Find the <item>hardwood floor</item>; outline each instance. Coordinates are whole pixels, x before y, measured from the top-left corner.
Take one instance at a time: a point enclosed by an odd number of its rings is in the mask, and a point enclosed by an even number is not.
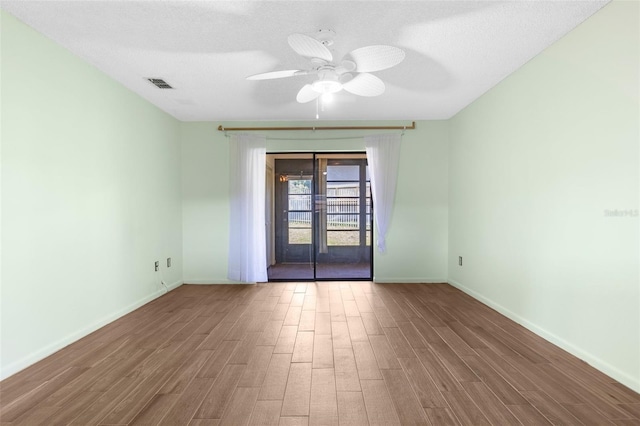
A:
[[[256,285],[183,286],[141,308],[0,383],[0,421],[2,425],[121,425],[125,424],[170,425],[379,425],[422,424],[445,425],[575,425],[640,425],[640,395],[632,391],[447,284],[375,284],[366,282],[338,283],[275,283]]]

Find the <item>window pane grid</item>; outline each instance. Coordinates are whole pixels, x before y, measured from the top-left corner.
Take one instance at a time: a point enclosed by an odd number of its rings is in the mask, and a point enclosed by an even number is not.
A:
[[[289,228],[311,228],[312,218],[312,212],[288,212],[288,222]]]
[[[352,182],[346,181],[337,181],[335,182],[327,182],[327,197],[360,197],[360,184],[356,181]]]
[[[359,200],[345,200],[342,199],[338,200],[327,200],[327,214],[358,214],[360,209]]]
[[[327,244],[330,246],[356,246],[360,245],[360,241],[359,237],[360,231],[327,231]]]
[[[327,213],[327,220],[328,224],[348,224],[352,223],[358,226],[360,217],[358,213],[347,214],[345,213]]]
[[[288,190],[289,195],[296,194],[311,194],[311,181],[308,179],[293,179],[288,181],[288,186],[289,186]]]
[[[305,229],[290,228],[289,233],[288,244],[311,244],[311,229]]]
[[[311,210],[311,195],[289,195],[288,209],[291,210],[307,211]]]

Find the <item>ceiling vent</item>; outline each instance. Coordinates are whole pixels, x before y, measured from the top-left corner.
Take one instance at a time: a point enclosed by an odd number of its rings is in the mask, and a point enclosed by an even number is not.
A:
[[[157,87],[161,89],[172,89],[174,88],[162,79],[156,78],[148,78],[147,80],[149,81]]]

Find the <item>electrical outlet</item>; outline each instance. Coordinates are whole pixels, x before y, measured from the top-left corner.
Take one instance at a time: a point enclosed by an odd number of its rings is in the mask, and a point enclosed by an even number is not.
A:
[[[462,256],[459,256],[459,266],[462,266],[463,265],[463,261]]]
[[[167,258],[167,266],[168,268],[171,267],[171,258],[169,258],[171,257]]]
[[[159,261],[155,261],[155,271],[157,272],[159,269]]]

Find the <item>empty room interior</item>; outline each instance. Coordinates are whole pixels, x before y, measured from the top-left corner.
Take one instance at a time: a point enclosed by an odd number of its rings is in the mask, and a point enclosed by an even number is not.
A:
[[[634,0],[540,1],[229,1],[69,2],[0,2],[0,87],[1,149],[0,424],[5,425],[394,425],[417,424],[446,425],[639,425],[640,413],[640,3]]]

